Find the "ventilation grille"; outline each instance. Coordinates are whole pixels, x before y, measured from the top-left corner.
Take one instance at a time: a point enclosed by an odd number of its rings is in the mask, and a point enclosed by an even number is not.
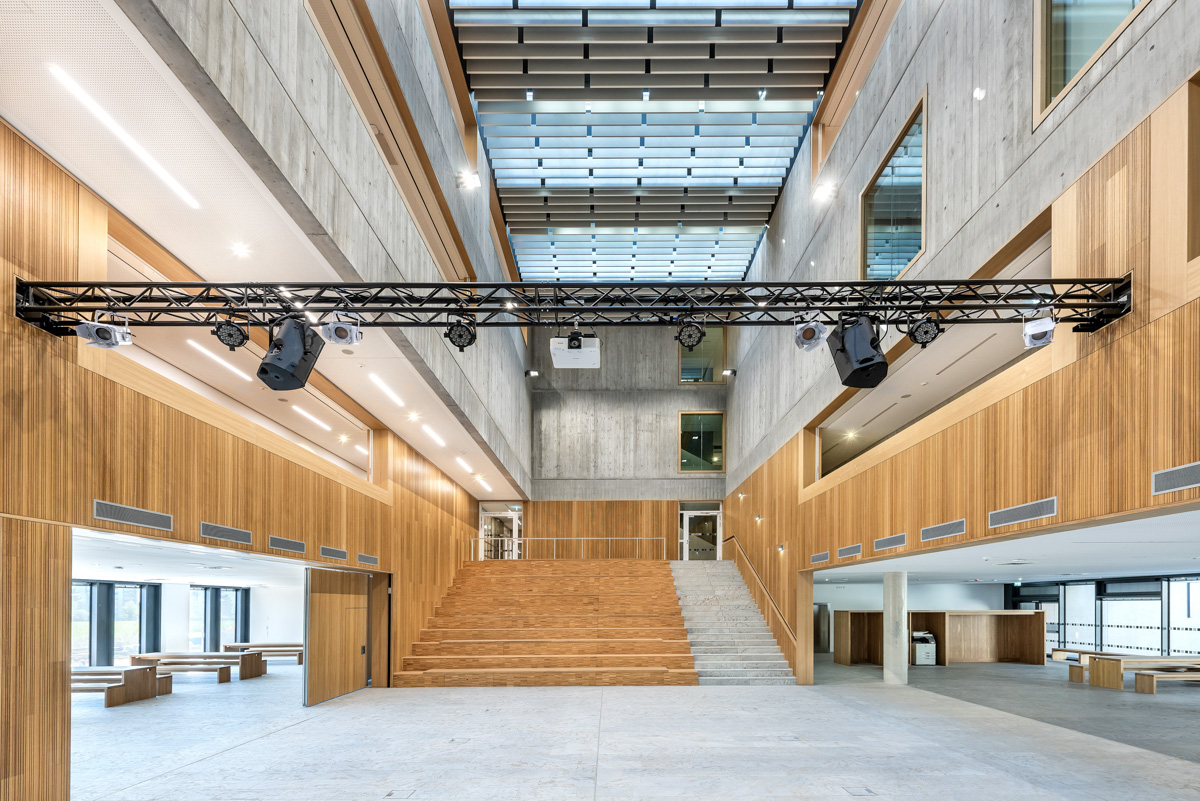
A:
[[[1057,497],[1050,498],[995,511],[989,513],[988,520],[989,528],[995,528],[1057,515]]]
[[[957,535],[965,534],[966,530],[965,519],[958,520],[933,526],[922,528],[920,538],[922,542],[934,540]]]
[[[306,553],[306,545],[304,542],[270,535],[268,544],[270,548],[282,550],[302,554]]]
[[[357,556],[357,563],[372,566],[378,566],[379,562],[379,557],[359,553]]]
[[[133,525],[165,531],[173,531],[173,516],[133,507],[126,506],[94,499],[93,504],[93,517],[96,519]]]
[[[321,546],[320,551],[320,555],[324,557],[344,560],[347,559],[347,551],[326,546]]]
[[[873,549],[877,551],[903,546],[906,544],[907,533],[902,533],[890,536],[874,540]]]
[[[1158,495],[1190,488],[1200,487],[1200,462],[1177,467],[1152,473],[1152,495]]]
[[[861,555],[862,551],[862,544],[857,544],[855,545],[843,547],[838,549],[838,557],[843,558]]]
[[[810,564],[816,564],[820,563],[827,562],[829,558],[829,552],[827,551],[821,553],[815,554],[810,557]]]
[[[200,522],[201,537],[244,544],[252,544],[252,532],[205,522]]]

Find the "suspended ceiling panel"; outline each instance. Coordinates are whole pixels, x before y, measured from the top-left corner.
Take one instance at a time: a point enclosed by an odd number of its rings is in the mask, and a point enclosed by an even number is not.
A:
[[[735,0],[718,4],[686,0],[612,0],[584,5],[560,0],[448,0],[518,267],[524,280],[742,280],[802,140],[856,4],[855,0]]]

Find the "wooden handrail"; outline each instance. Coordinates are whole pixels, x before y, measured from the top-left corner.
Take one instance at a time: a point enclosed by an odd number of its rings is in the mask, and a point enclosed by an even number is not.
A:
[[[795,632],[788,623],[786,617],[779,609],[774,599],[765,586],[753,564],[738,541],[734,537],[722,541],[726,544],[732,540],[737,549],[737,553],[745,560],[751,571],[758,585],[770,603],[775,613],[788,633],[794,644],[796,637]]]

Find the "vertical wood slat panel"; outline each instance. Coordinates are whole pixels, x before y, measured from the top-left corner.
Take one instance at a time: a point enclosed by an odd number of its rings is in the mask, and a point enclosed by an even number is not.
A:
[[[15,801],[30,799],[65,801],[69,798],[70,736],[70,628],[71,528],[0,517],[0,800]]]
[[[524,504],[524,538],[527,557],[533,559],[569,558],[600,559],[674,559],[678,532],[678,501],[614,501],[532,501]],[[654,540],[643,539],[637,544],[629,538],[659,538]]]
[[[309,568],[306,585],[307,596],[305,682],[305,704],[313,705],[365,687],[368,673],[367,657],[364,651],[368,641],[368,580],[365,574]]]

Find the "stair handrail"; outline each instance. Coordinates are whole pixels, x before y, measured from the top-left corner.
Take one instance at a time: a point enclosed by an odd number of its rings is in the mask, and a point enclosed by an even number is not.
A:
[[[736,538],[732,536],[723,541],[723,545],[732,541],[736,548],[735,557],[739,555],[744,560],[763,594],[770,604],[774,613],[790,637],[794,646],[796,639],[795,632],[789,624],[762,580],[752,562]]]

